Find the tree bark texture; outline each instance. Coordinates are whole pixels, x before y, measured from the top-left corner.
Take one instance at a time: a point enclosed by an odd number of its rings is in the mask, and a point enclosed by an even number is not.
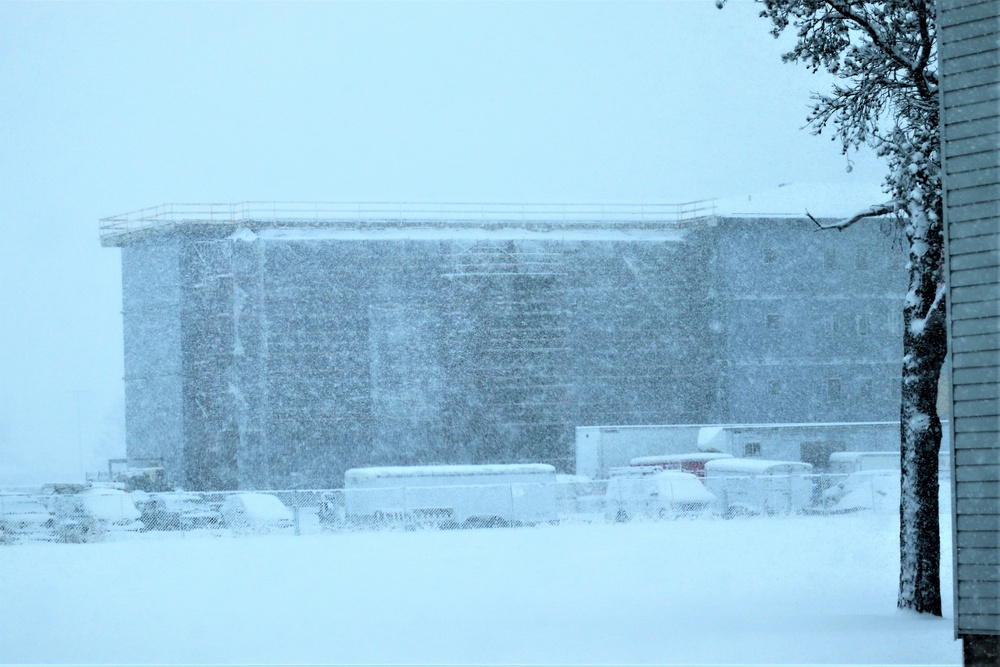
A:
[[[901,428],[900,581],[898,607],[941,616],[940,559],[941,559],[940,525],[939,525],[938,455],[940,450],[942,426],[937,412],[938,381],[947,350],[944,290],[940,283],[940,266],[943,259],[943,240],[940,216],[925,225],[913,224],[912,217],[927,219],[921,212],[911,217],[911,222],[906,226],[911,255],[909,264],[910,288],[904,312]]]

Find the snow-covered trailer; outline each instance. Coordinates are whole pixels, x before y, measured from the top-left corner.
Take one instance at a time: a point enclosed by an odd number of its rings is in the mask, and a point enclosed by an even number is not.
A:
[[[433,525],[444,527],[535,524],[556,521],[556,475],[554,466],[546,464],[497,464],[493,465],[453,465],[356,468],[345,472],[345,517],[350,522],[362,525],[398,524],[407,525]]]
[[[710,461],[705,464],[705,485],[718,499],[717,511],[724,516],[744,514],[781,514],[802,511],[813,503],[813,482],[807,475],[812,474],[812,467],[809,463],[755,459],[727,458]]]
[[[900,451],[890,452],[836,452],[831,454],[829,460],[829,471],[834,474],[848,474],[856,472],[875,470],[900,470]]]
[[[732,458],[730,454],[715,452],[688,452],[690,453],[667,455],[639,457],[633,458],[630,462],[630,467],[651,468],[657,470],[672,470],[690,473],[700,477],[705,477],[705,463],[714,460]]]
[[[830,453],[838,451],[899,451],[899,422],[832,422],[828,423],[805,423],[614,426],[581,426],[576,428],[576,473],[596,479],[607,479],[611,468],[627,466],[632,459],[640,457],[683,454],[689,452],[725,453],[734,456],[810,463],[817,469],[827,466]]]

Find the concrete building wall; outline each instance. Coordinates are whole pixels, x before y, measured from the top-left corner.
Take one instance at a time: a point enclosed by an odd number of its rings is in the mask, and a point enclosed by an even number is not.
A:
[[[129,457],[162,459],[176,479],[181,479],[185,438],[183,414],[184,358],[182,343],[183,278],[181,268],[182,240],[176,238],[159,240],[155,243],[139,243],[122,253],[123,299],[124,370],[126,421],[126,439]]]
[[[874,262],[889,241],[874,224],[856,233],[816,235],[806,221],[711,219],[688,227],[630,228],[608,224],[584,230],[550,225],[543,231],[470,225],[457,231],[418,225],[358,232],[341,226],[302,228],[268,226],[155,230],[121,242],[127,285],[125,300],[129,368],[154,365],[173,383],[166,392],[135,375],[127,382],[130,457],[163,451],[172,462],[171,476],[190,488],[339,487],[345,468],[362,465],[549,461],[568,473],[574,469],[574,426],[597,423],[655,424],[877,420],[895,417],[899,371],[898,333],[892,326],[902,292],[900,264]],[[819,282],[805,277],[829,250],[846,255],[871,252],[871,269],[838,263]],[[844,378],[840,387],[829,388],[830,373]],[[148,305],[157,299],[173,305],[157,310]]]
[[[902,333],[901,296],[906,290],[902,251],[894,241],[888,224],[869,218],[846,230],[819,232],[810,220],[781,218],[773,219],[723,219],[713,237],[716,253],[711,282],[717,311],[710,325],[720,329],[721,398],[727,403],[721,423],[830,422],[898,420]]]

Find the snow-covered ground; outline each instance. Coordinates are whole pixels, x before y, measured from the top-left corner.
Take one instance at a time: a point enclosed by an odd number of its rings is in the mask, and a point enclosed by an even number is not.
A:
[[[899,524],[893,513],[836,516],[685,520],[625,525],[585,524],[516,529],[361,533],[226,538],[190,535],[89,544],[21,544],[0,548],[0,662],[140,663],[644,663],[960,664],[960,646],[952,637],[950,525],[943,525],[945,619],[934,619],[895,609]]]

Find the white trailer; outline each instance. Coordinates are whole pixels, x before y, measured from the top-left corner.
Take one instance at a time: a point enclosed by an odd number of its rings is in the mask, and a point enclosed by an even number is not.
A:
[[[734,516],[744,514],[783,514],[801,511],[809,507],[813,501],[813,482],[808,476],[813,471],[809,463],[755,459],[728,458],[710,461],[705,464],[705,485],[718,499],[717,512],[724,516]]]
[[[544,464],[498,464],[494,465],[454,465],[357,468],[345,472],[345,519],[358,525],[385,525],[463,527],[517,525],[553,522],[557,519],[556,504],[556,475],[554,466]]]
[[[582,426],[576,428],[576,474],[596,479],[607,479],[611,468],[628,466],[632,458],[644,456],[682,453],[697,450],[700,426]]]

